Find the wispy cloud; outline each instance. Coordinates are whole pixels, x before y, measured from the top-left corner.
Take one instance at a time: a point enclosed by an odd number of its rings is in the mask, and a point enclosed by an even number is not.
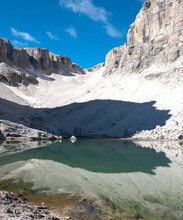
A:
[[[18,31],[14,28],[11,28],[11,32],[13,36],[20,38],[27,41],[32,42],[39,44],[40,42],[34,37],[29,34],[30,33]]]
[[[69,9],[75,13],[78,13],[86,15],[91,19],[95,21],[101,21],[105,23],[106,23],[108,19],[107,17],[107,13],[105,9],[101,7],[98,7],[93,4],[92,0],[59,0],[59,3],[61,7],[64,7]]]
[[[52,32],[47,31],[46,33],[50,39],[55,40],[59,40],[57,36],[57,35],[50,33]]]
[[[27,42],[22,42],[15,40],[13,40],[12,43],[13,46],[18,47],[27,47],[28,46]]]
[[[105,28],[108,35],[115,38],[121,38],[122,36],[122,32],[114,27],[114,26],[109,23],[105,25],[104,28]]]
[[[77,38],[77,31],[74,27],[70,27],[65,30],[72,38],[78,39]]]
[[[103,23],[104,24],[103,26],[106,30],[107,34],[112,37],[116,37],[117,38],[122,36],[122,33],[113,26],[109,21],[109,15],[112,13],[108,13],[103,7],[99,7],[95,5],[94,4],[92,0],[59,0],[59,4],[60,6],[68,9],[75,13],[81,14],[85,15],[91,19],[91,20]]]

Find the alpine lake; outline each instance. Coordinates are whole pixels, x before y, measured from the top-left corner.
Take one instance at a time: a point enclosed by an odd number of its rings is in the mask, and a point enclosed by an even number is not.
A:
[[[0,190],[5,190],[21,194],[29,203],[38,204],[44,204],[52,210],[64,216],[69,216],[73,219],[80,220],[91,220],[136,219],[145,219],[149,220],[154,219],[183,219],[183,143],[174,141],[129,141],[98,139],[79,139],[73,143],[69,140],[53,142],[49,141],[9,142],[0,142]]]

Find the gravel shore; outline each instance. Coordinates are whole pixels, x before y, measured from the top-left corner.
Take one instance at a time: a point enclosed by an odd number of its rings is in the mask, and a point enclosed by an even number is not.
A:
[[[71,220],[71,218],[67,217],[60,217],[56,214],[50,212],[46,206],[39,206],[27,204],[25,199],[24,199],[19,195],[5,191],[0,191],[0,219],[3,220],[8,220],[12,219],[21,220],[43,219],[50,220]]]

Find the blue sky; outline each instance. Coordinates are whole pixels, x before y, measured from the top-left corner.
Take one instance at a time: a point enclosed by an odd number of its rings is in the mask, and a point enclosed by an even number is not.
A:
[[[1,2],[0,25],[0,37],[8,38],[14,46],[47,48],[51,51],[57,54],[65,55],[71,58],[73,62],[77,63],[84,68],[88,68],[99,63],[104,62],[106,53],[111,49],[126,42],[126,37],[129,26],[134,20],[144,1],[142,0],[8,0],[10,1],[2,0]]]

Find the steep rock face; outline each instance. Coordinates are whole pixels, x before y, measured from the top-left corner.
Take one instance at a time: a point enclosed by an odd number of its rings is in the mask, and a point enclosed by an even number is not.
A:
[[[27,86],[30,84],[34,84],[34,85],[38,84],[38,80],[32,76],[29,75],[15,69],[6,64],[7,63],[2,62],[1,64],[0,62],[0,82],[1,82],[7,85],[14,86],[19,86],[21,84]]]
[[[100,63],[90,68],[86,69],[88,72],[94,72],[100,69],[105,66],[105,63]]]
[[[135,22],[130,26],[127,37],[127,43],[117,49],[116,48],[109,52],[106,57],[106,70],[105,74],[109,74],[117,69],[122,72],[139,72],[147,68],[153,64],[159,65],[167,63],[166,64],[174,62],[181,56],[183,56],[183,0],[149,0],[144,3],[143,7],[140,11],[136,18]],[[115,55],[110,59],[111,54]]]
[[[106,68],[107,66],[107,70],[109,74],[117,70],[119,66],[123,52],[123,46],[119,46],[121,47],[117,47],[111,50],[106,56],[105,63]]]
[[[11,44],[9,40],[4,38],[0,38],[0,49],[1,47],[0,54],[0,62],[5,61],[10,55],[12,51],[12,47]]]
[[[31,72],[36,77],[35,72],[37,72],[48,75],[52,73],[57,73],[57,74],[65,72],[68,73],[72,72],[81,74],[85,73],[83,69],[76,64],[71,61],[68,57],[54,54],[50,52],[46,49],[36,48],[16,48],[12,47],[10,41],[4,38],[0,38],[0,82],[13,86],[17,86],[18,84],[22,84],[26,85],[30,84],[37,84],[38,82],[34,77],[30,76]]]
[[[35,70],[43,72],[46,74],[56,73],[65,72],[71,72],[84,73],[84,71],[77,65],[72,63],[72,62],[69,58],[65,56],[57,55],[48,51],[47,49],[35,48],[26,48],[24,49],[29,55],[29,61],[31,65]]]
[[[30,69],[31,67],[29,60],[29,56],[26,51],[22,48],[13,48],[9,40],[4,38],[0,38],[0,63],[3,62],[4,62],[12,66],[14,66],[23,70],[26,70],[26,68]]]

